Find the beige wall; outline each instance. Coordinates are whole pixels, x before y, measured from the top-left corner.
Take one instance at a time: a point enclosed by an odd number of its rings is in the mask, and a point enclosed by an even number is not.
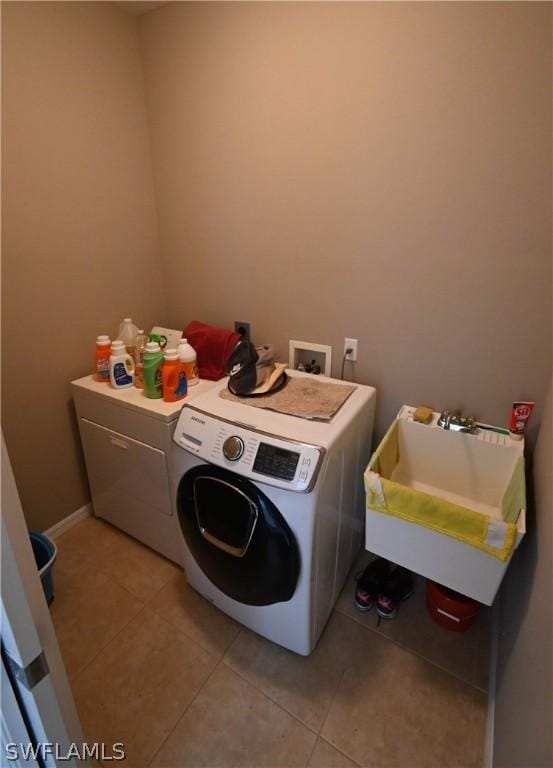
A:
[[[482,419],[504,424],[513,398],[533,398],[543,403],[551,367],[551,9],[550,3],[172,3],[140,19],[170,325],[180,327],[193,318],[229,325],[236,319],[251,321],[255,340],[276,342],[285,358],[290,337],[334,345],[333,374],[339,374],[344,335],[360,339],[356,378],[379,388],[379,432],[403,402],[462,407]]]
[[[507,575],[501,597],[501,626],[495,712],[494,745],[494,768],[550,768],[553,763],[553,738],[552,733],[553,711],[553,636],[552,632],[553,580],[553,495],[552,478],[553,456],[553,419],[552,392],[550,388],[534,459],[535,504],[529,523],[529,532],[523,541]]]
[[[95,337],[99,332],[116,333],[121,318],[129,314],[146,326],[166,319],[159,265],[159,248],[136,18],[108,3],[2,2],[3,129],[2,134],[3,184],[2,407],[3,428],[28,524],[42,530],[85,504],[89,497],[67,382],[90,371]]]
[[[172,3],[136,20],[110,3],[2,3],[3,127],[3,428],[29,524],[45,529],[89,500],[67,381],[89,372],[95,335],[116,332],[120,318],[129,313],[145,327],[159,320],[180,327],[193,318],[229,325],[236,319],[252,321],[255,340],[276,342],[285,358],[289,337],[333,344],[335,376],[339,371],[344,335],[360,339],[356,378],[379,387],[379,432],[403,402],[463,407],[484,420],[504,422],[513,397],[537,398],[536,429],[551,367],[551,78],[550,3]],[[162,258],[161,264],[140,55],[145,74]],[[167,286],[168,312],[160,276]]]

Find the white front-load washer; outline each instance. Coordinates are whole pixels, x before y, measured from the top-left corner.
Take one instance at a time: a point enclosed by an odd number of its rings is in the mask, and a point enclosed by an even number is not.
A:
[[[363,471],[369,459],[376,390],[359,384],[330,422],[307,420],[219,397],[228,384],[226,378],[182,409],[173,437],[178,447],[172,453],[172,476],[176,510],[183,536],[183,560],[188,583],[218,608],[261,635],[302,655],[310,654],[320,636],[363,539],[364,515]],[[308,375],[288,370],[288,376]],[[319,381],[334,381],[320,376]]]

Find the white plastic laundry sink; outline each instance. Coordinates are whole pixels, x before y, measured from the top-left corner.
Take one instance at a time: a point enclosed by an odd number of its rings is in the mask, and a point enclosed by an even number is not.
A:
[[[434,413],[431,424],[425,425],[413,421],[414,408],[404,405],[398,414],[399,460],[388,478],[399,484],[499,520],[503,519],[501,503],[516,466],[524,450],[524,441],[514,441],[509,435],[490,430],[479,429],[476,434],[449,431],[437,426],[439,414]],[[482,550],[427,527],[384,513],[373,507],[368,500],[366,516],[366,549],[483,603],[491,605],[512,556],[504,561]],[[525,510],[521,509],[517,519],[511,519],[517,524],[516,547],[525,533]]]

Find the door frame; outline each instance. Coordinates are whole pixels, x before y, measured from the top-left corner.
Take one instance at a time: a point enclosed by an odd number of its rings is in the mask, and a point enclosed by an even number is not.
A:
[[[30,739],[37,745],[44,745],[39,763],[50,768],[65,766],[72,768],[83,764],[75,758],[59,759],[69,755],[72,745],[83,746],[83,733],[34,557],[22,508],[10,461],[2,433],[1,459],[2,481],[1,542],[2,565],[1,570],[1,626],[2,656],[6,663],[2,671],[3,683],[11,682],[11,686],[3,685],[2,694],[3,715],[2,720],[2,747],[5,748],[4,740],[19,743],[17,723],[24,723]],[[13,709],[19,704],[19,713]]]

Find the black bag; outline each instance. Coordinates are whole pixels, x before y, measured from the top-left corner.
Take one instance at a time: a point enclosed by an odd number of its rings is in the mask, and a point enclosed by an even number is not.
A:
[[[255,347],[249,340],[242,340],[237,343],[227,361],[226,367],[230,378],[228,383],[228,387],[231,392],[236,395],[246,394],[252,391],[256,386],[257,381],[256,370],[256,364],[258,357]]]
[[[268,345],[255,347],[251,342],[244,339],[237,343],[227,361],[226,368],[229,375],[228,389],[235,395],[246,395],[252,392],[259,386],[264,383],[274,369],[274,349],[272,345]]]

